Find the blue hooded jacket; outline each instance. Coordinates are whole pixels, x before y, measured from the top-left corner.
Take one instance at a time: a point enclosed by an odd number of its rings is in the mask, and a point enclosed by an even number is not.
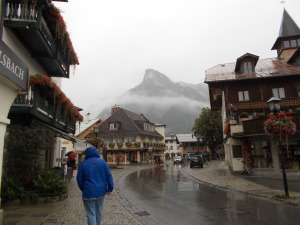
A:
[[[108,192],[112,192],[114,187],[113,179],[108,165],[104,160],[100,158],[100,155],[95,147],[89,147],[86,151],[85,159],[80,165],[78,169],[77,180],[78,185],[82,192],[84,198],[90,198],[99,197],[104,195]]]

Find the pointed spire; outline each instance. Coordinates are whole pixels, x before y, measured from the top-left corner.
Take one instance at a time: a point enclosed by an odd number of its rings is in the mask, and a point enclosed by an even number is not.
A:
[[[284,8],[282,20],[281,23],[281,25],[278,38],[279,37],[283,37],[292,36],[300,35],[300,30],[296,23],[294,21],[285,9]]]
[[[272,50],[273,50],[277,49],[278,53],[279,56],[281,52],[285,47],[283,47],[283,41],[288,41],[292,38],[289,37],[292,37],[296,39],[300,39],[300,29],[285,9],[284,8],[282,19],[280,28],[279,35],[276,40],[272,48]],[[290,48],[290,46],[287,46],[287,48]]]

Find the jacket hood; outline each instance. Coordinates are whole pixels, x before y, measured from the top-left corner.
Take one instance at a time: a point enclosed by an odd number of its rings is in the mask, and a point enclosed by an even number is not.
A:
[[[94,157],[100,158],[100,155],[97,150],[96,147],[88,147],[86,150],[86,152],[85,159],[89,158]]]

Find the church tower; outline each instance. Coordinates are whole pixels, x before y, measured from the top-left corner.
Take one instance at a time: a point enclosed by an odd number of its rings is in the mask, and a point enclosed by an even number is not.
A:
[[[279,35],[272,48],[272,50],[277,50],[277,55],[278,59],[287,60],[292,56],[299,47],[300,45],[300,29],[285,9],[284,8]]]

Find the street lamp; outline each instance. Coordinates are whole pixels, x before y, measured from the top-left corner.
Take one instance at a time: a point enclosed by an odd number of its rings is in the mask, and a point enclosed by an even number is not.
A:
[[[106,162],[107,160],[107,148],[104,143],[102,149],[103,158]],[[95,135],[96,135],[96,139],[98,136],[99,131],[100,133],[100,129],[99,125],[97,125],[93,127]],[[97,148],[99,147],[98,145]]]
[[[199,157],[200,155],[200,148],[199,150],[200,146],[200,143],[201,135],[197,133],[196,134],[192,134],[192,138],[193,137],[195,136],[197,140],[197,147],[198,149],[197,148],[198,154]]]
[[[99,136],[97,136],[99,132],[99,126],[94,126],[94,128],[93,126],[94,132],[96,136],[97,137]]]
[[[284,185],[285,193],[286,196],[289,196],[288,186],[286,174],[285,167],[284,150],[282,147],[282,139],[280,135],[279,137],[279,148],[281,153],[281,157],[282,171]],[[276,116],[280,110],[280,105],[281,99],[277,97],[274,96],[267,101],[267,103],[269,104],[270,112],[271,110],[274,114]]]

